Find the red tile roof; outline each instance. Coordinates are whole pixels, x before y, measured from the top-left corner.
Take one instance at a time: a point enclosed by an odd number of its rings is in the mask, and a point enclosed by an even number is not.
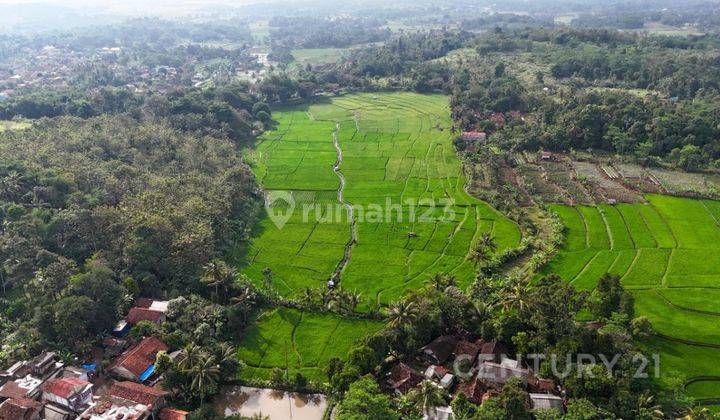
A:
[[[149,367],[155,363],[157,353],[161,351],[167,351],[168,347],[161,341],[154,337],[147,337],[126,351],[120,356],[116,360],[111,369],[118,367],[124,368],[137,377],[138,377]]]
[[[464,394],[467,399],[472,402],[479,405],[482,401],[483,394],[487,391],[488,387],[483,381],[479,380],[476,375],[470,381],[462,384],[458,388],[458,393]]]
[[[416,372],[404,363],[399,363],[398,365],[394,366],[388,374],[387,383],[390,387],[402,393],[406,393],[411,389],[417,386],[423,380],[423,376]]]
[[[0,389],[0,397],[7,398],[21,399],[27,397],[27,390],[20,387],[17,383],[13,381],[9,381],[3,385]]]
[[[461,355],[465,355],[470,357],[470,359],[475,359],[482,345],[464,340],[460,340],[456,345],[454,350],[455,358]]]
[[[487,136],[488,135],[484,132],[472,131],[462,132],[461,137],[462,139],[468,141],[484,140]]]
[[[45,382],[42,387],[43,392],[49,393],[65,399],[69,399],[74,394],[81,391],[89,385],[91,385],[90,382],[74,377],[65,377],[67,378],[52,379]]]
[[[129,312],[125,319],[127,323],[132,325],[136,324],[141,321],[160,322],[164,315],[162,312],[157,311],[139,307],[132,307]]]
[[[429,357],[437,363],[443,363],[452,353],[455,348],[457,340],[454,336],[440,336],[422,348],[423,353]]]
[[[159,420],[185,420],[188,412],[173,408],[163,408],[159,414]]]
[[[480,354],[485,356],[482,360],[495,361],[499,361],[501,356],[508,353],[508,350],[506,346],[496,340],[492,340],[494,341],[487,342],[481,345]]]
[[[448,369],[441,365],[435,365],[435,371],[437,375],[441,378],[446,374],[448,373]]]
[[[43,406],[41,402],[28,399],[9,399],[0,404],[0,420],[19,420],[28,419]]]
[[[161,399],[168,395],[169,393],[159,389],[128,381],[124,381],[120,382],[116,382],[112,385],[107,394],[113,396],[121,398],[145,405],[147,406],[154,405]]]

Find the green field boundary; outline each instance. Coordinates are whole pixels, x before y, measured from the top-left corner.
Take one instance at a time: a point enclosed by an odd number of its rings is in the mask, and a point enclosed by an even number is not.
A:
[[[685,311],[698,313],[707,315],[720,317],[720,312],[715,312],[696,309],[690,308],[680,305],[676,304],[660,293],[659,289],[653,288],[652,290],[669,305],[676,309]]]

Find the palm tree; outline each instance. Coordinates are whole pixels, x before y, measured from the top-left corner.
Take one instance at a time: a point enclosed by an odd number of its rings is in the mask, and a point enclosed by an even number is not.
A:
[[[522,312],[529,307],[529,301],[528,297],[530,293],[530,288],[528,283],[524,283],[521,279],[513,282],[509,289],[503,294],[502,301],[503,311],[507,312],[513,309],[515,309]]]
[[[233,306],[240,308],[242,314],[243,322],[246,323],[247,321],[247,316],[252,308],[256,303],[256,295],[254,291],[253,292],[249,286],[245,286],[238,295],[231,299]]]
[[[359,293],[349,293],[346,297],[346,301],[350,312],[354,312],[361,300],[361,296],[363,296]]]
[[[478,243],[471,251],[468,258],[474,263],[476,268],[481,264],[485,262],[490,261],[490,255],[488,251],[482,244],[483,243]]]
[[[704,407],[695,406],[688,409],[685,414],[681,419],[684,420],[709,420],[713,419],[713,415],[708,408]]]
[[[440,291],[444,290],[447,284],[446,277],[442,274],[440,273],[436,273],[436,274],[432,276],[428,282],[434,290],[439,291]]]
[[[224,262],[214,258],[203,267],[203,274],[200,281],[210,287],[214,287],[216,296],[219,301],[224,301],[231,286],[235,283],[237,275],[235,268],[229,266]],[[223,292],[222,296],[220,292],[221,288]]]
[[[653,395],[644,394],[640,396],[638,404],[637,417],[640,418],[644,418],[661,419],[665,418],[664,414],[661,410],[661,405],[655,404]],[[704,417],[700,417],[701,419]]]
[[[390,305],[388,312],[389,325],[394,328],[403,326],[417,319],[419,312],[416,303],[408,299],[404,299]]]
[[[495,241],[494,237],[492,237],[490,233],[486,232],[482,234],[482,235],[479,242],[486,250],[491,251],[493,252],[497,250],[497,245]]]
[[[184,371],[187,371],[199,361],[202,355],[202,350],[199,346],[194,343],[191,343],[184,348],[179,355],[178,358],[177,364],[180,369]]]
[[[447,393],[441,388],[431,381],[427,380],[424,380],[414,389],[408,395],[409,399],[415,408],[425,415],[431,408],[446,405],[447,401]]]
[[[316,295],[315,291],[311,288],[306,286],[303,290],[302,297],[302,301],[311,306],[317,306]]]
[[[218,382],[220,369],[214,356],[212,356],[205,353],[201,353],[200,357],[196,363],[192,365],[187,372],[191,379],[191,390],[200,396],[201,403],[207,395],[212,393]]]

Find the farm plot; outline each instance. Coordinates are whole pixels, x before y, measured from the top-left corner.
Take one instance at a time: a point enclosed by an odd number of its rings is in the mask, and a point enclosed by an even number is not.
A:
[[[291,378],[298,372],[310,379],[320,382],[324,380],[324,369],[332,357],[344,357],[356,341],[365,335],[379,330],[382,326],[381,322],[352,319],[348,319],[333,315],[308,313],[286,308],[278,308],[262,314],[246,332],[239,346],[238,357],[248,365],[241,374],[244,377],[269,379],[273,368],[278,367],[286,369]]]
[[[580,289],[592,290],[599,277],[607,272],[619,275],[622,283],[634,294],[636,316],[647,316],[658,336],[647,347],[660,353],[663,372],[677,371],[688,380],[700,376],[720,376],[720,367],[713,361],[720,357],[720,268],[720,202],[673,197],[661,195],[646,195],[647,204],[630,204],[569,207],[560,205],[550,206],[566,224],[566,240],[563,249],[551,263],[543,269],[543,274],[555,273]],[[708,395],[720,389],[720,384],[705,380],[688,386],[689,393],[700,398],[720,398],[720,394]],[[691,369],[678,361],[684,357],[700,365],[702,369]]]
[[[517,246],[520,240],[519,227],[484,203],[472,197],[464,191],[465,177],[452,145],[448,99],[442,96],[396,93],[391,94],[362,94],[342,96],[328,103],[276,111],[277,129],[266,134],[248,158],[265,190],[290,192],[295,206],[272,207],[270,212],[286,214],[287,222],[278,228],[270,217],[262,222],[258,234],[244,253],[243,272],[256,282],[262,282],[264,268],[272,270],[275,288],[284,296],[294,296],[305,288],[322,286],[339,270],[341,286],[362,295],[364,307],[376,301],[387,303],[400,297],[405,291],[419,286],[435,273],[454,274],[461,286],[469,285],[476,270],[467,257],[472,244],[484,231],[494,235],[499,250]],[[333,140],[342,154],[337,175],[332,169],[339,157]],[[341,262],[346,251],[350,253],[346,264]],[[351,218],[345,204],[354,207]],[[343,202],[337,193],[340,188]]]

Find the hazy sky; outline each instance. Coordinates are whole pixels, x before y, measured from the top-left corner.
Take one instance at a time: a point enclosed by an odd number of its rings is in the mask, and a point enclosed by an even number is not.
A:
[[[0,5],[11,5],[34,4],[39,5],[43,4],[57,6],[64,6],[76,9],[80,12],[93,13],[117,13],[124,14],[129,13],[136,14],[142,14],[155,13],[159,11],[175,14],[192,13],[213,5],[238,6],[268,1],[252,0],[0,0]]]

